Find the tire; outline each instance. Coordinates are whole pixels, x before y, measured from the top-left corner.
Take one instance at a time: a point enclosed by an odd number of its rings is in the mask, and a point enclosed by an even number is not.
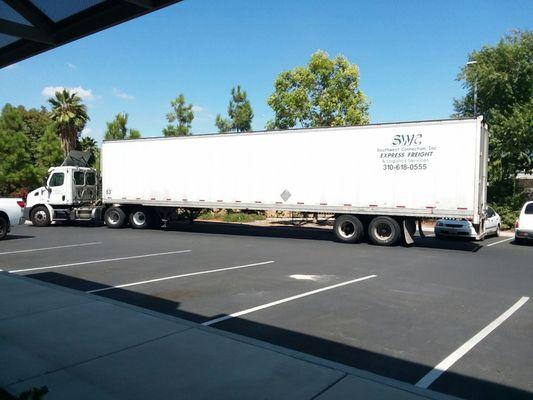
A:
[[[129,216],[129,220],[131,228],[136,229],[145,229],[151,226],[151,213],[145,208],[138,208],[131,211]]]
[[[500,225],[498,225],[496,230],[495,233],[495,237],[500,237],[501,233],[500,229]]]
[[[336,240],[343,243],[355,243],[359,241],[363,238],[364,234],[364,228],[362,223],[356,216],[352,215],[342,215],[336,218],[333,230]]]
[[[391,246],[396,244],[401,235],[401,229],[399,223],[391,217],[381,216],[373,218],[368,227],[368,234],[370,239],[374,244],[382,246]]]
[[[122,209],[118,207],[112,207],[107,209],[104,215],[104,221],[108,228],[115,229],[119,229],[124,227],[126,222],[126,215]]]
[[[33,225],[38,227],[42,227],[49,226],[51,222],[50,214],[47,208],[47,207],[41,205],[33,208],[30,215],[30,219]]]
[[[5,217],[1,216],[0,217],[0,240],[4,239],[6,237],[9,227],[9,222]]]

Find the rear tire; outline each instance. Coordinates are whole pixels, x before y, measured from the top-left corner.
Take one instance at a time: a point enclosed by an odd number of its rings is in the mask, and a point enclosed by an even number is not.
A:
[[[340,242],[347,243],[355,243],[359,241],[363,238],[364,234],[364,228],[362,223],[356,216],[352,215],[342,215],[336,218],[333,230],[336,240]]]
[[[151,217],[150,213],[147,209],[143,208],[137,208],[132,211],[129,216],[129,220],[131,228],[136,229],[145,229],[149,227],[151,223]]]
[[[47,207],[40,205],[42,206],[37,206],[33,208],[30,215],[30,219],[33,225],[38,227],[42,227],[49,226],[51,222],[50,215],[49,211],[48,211]]]
[[[0,240],[4,239],[6,237],[9,227],[9,222],[5,217],[1,216],[0,217]]]
[[[124,227],[126,222],[126,215],[122,209],[118,207],[112,207],[107,209],[104,216],[104,221],[108,228],[115,229],[119,229]]]
[[[394,219],[390,217],[384,216],[380,216],[373,218],[368,227],[368,234],[372,243],[382,246],[391,246],[396,244],[401,234],[401,229],[399,223]]]

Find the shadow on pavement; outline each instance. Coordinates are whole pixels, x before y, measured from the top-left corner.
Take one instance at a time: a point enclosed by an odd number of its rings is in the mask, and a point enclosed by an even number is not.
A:
[[[415,237],[415,247],[420,248],[436,249],[447,250],[453,250],[473,252],[477,252],[483,248],[483,244],[468,239],[460,238],[449,238],[437,239],[434,237]]]
[[[191,225],[184,223],[173,223],[164,229],[167,231],[208,234],[280,238],[333,241],[334,239],[331,229],[325,228],[297,226],[292,225],[288,226],[264,226],[218,222],[208,222],[198,221]],[[458,239],[437,239],[433,237],[415,237],[415,247],[420,248],[451,250],[474,252],[478,251],[484,246],[475,242]],[[347,246],[357,246],[357,244],[344,244]]]
[[[35,238],[35,236],[29,235],[22,235],[12,234],[8,233],[7,235],[0,243],[12,240],[23,239],[28,239]]]
[[[270,325],[263,324],[238,317],[224,321],[213,326],[215,328],[260,340],[279,346],[302,352],[391,378],[414,384],[434,367],[356,347]],[[470,399],[533,399],[533,393],[497,383],[454,373],[448,371],[431,385],[430,389],[452,395]],[[114,289],[94,294],[104,297],[176,317],[199,323],[227,315],[228,314],[210,315],[201,315],[181,310],[179,302],[123,289]],[[26,275],[31,278],[78,290],[85,291],[108,287],[107,285],[53,272]],[[228,310],[229,314],[237,310]],[[184,288],[184,296],[188,295]]]

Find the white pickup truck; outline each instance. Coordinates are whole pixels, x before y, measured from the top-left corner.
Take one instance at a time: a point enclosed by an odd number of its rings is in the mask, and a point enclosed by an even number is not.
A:
[[[12,226],[21,224],[24,222],[23,213],[25,206],[24,201],[20,198],[0,198],[0,240],[4,239],[10,230]]]

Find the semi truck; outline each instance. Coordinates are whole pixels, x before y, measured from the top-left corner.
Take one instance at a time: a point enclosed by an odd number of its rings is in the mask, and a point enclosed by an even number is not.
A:
[[[51,168],[43,186],[28,194],[26,216],[37,226],[47,226],[53,221],[103,221],[107,227],[116,229],[128,226],[135,229],[160,226],[178,209],[193,211],[210,209],[271,210],[328,214],[334,217],[333,235],[337,241],[352,243],[368,238],[374,244],[388,246],[403,240],[412,244],[417,224],[421,219],[442,218],[465,219],[471,221],[480,237],[484,235],[487,177],[488,131],[482,117],[470,119],[458,119],[376,124],[356,126],[199,135],[180,137],[149,137],[140,139],[104,141],[101,150],[101,182],[94,169],[77,165],[65,165]]]

